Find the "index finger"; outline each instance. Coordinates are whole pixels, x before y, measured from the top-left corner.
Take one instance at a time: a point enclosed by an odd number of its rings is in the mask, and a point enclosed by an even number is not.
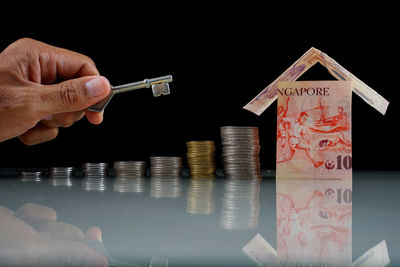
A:
[[[62,48],[51,46],[46,44],[42,44],[45,46],[46,52],[44,53],[48,54],[49,64],[55,70],[55,74],[45,70],[50,69],[42,65],[41,67],[42,71],[42,79],[45,78],[43,75],[47,74],[51,74],[49,78],[69,79],[78,78],[85,76],[89,76],[100,75],[93,60],[87,56],[73,51]]]
[[[5,52],[10,54],[19,55],[20,60],[23,60],[21,66],[23,66],[22,74],[26,80],[41,84],[51,84],[57,82],[58,79],[64,79],[64,80],[86,76],[100,75],[93,60],[87,56],[70,50],[54,46],[35,40],[28,38],[24,38],[15,42],[8,47]]]

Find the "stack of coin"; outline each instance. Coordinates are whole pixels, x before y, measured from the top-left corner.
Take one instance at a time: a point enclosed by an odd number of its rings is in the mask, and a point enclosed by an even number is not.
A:
[[[261,176],[260,170],[259,153],[260,149],[258,133],[258,127],[225,126],[220,128],[221,132],[222,146],[222,159],[225,176],[235,178],[260,178]]]
[[[191,177],[207,178],[211,178],[215,176],[216,167],[215,164],[215,146],[214,141],[191,141],[186,143],[188,148],[187,155],[187,159],[189,168],[189,172]]]
[[[107,176],[107,172],[108,164],[106,163],[84,163],[82,166],[82,170],[84,174],[84,177],[95,178],[99,177],[103,177],[103,178]]]
[[[260,208],[259,202],[260,184],[260,179],[256,178],[229,178],[224,181],[224,184],[222,198],[222,207],[220,221],[221,228],[229,230],[241,230],[254,229],[258,227],[259,214]]]
[[[150,162],[151,164],[150,169],[150,173],[151,177],[181,177],[182,175],[182,158],[180,157],[169,157],[162,156],[158,157],[150,157]]]
[[[67,186],[69,187],[73,185],[72,180],[74,169],[73,167],[54,167],[50,168],[50,181],[53,186]]]
[[[84,163],[82,166],[82,170],[84,174],[84,178],[82,182],[82,186],[84,190],[89,191],[105,191],[107,187],[106,183],[107,171],[108,164],[106,163]]]
[[[177,198],[181,196],[182,189],[181,186],[181,178],[179,177],[165,176],[166,177],[158,176],[152,176],[150,180],[150,197],[157,198]]]
[[[186,212],[192,214],[212,214],[214,210],[214,200],[215,178],[198,179],[200,178],[191,178],[189,187],[187,195],[187,201]]]
[[[146,162],[144,161],[115,161],[113,165],[113,168],[115,172],[115,176],[119,178],[131,178],[144,177],[146,174]]]
[[[114,181],[114,183],[113,188],[115,192],[125,193],[123,192],[141,193],[145,191],[145,179],[142,177],[138,177],[120,178],[117,176]]]
[[[19,177],[22,182],[41,182],[42,176],[43,176],[43,172],[41,171],[22,171],[21,173],[20,171]]]

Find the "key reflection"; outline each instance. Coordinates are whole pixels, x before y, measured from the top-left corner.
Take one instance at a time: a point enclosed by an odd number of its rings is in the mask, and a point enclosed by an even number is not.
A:
[[[352,198],[352,184],[351,179],[343,180],[321,180],[281,179],[277,179],[276,187],[277,223],[277,246],[278,262],[286,266],[310,265],[317,266],[350,266],[352,261],[351,240]]]
[[[215,178],[191,178],[188,190],[187,197],[187,201],[186,212],[192,214],[212,214],[214,211],[214,207],[215,203],[214,198],[215,182]]]
[[[180,177],[162,176],[152,176],[150,180],[150,197],[157,198],[176,198],[180,197],[182,192],[181,183],[181,179]]]
[[[220,221],[220,227],[229,230],[241,230],[254,229],[258,227],[259,213],[260,207],[259,203],[260,183],[260,179],[254,178],[226,178],[224,182],[222,198],[222,207]]]

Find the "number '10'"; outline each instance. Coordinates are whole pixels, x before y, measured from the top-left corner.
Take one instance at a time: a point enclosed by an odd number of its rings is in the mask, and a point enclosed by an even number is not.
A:
[[[344,202],[347,203],[351,203],[352,201],[352,191],[349,189],[345,189],[343,190],[339,188],[337,190],[337,202],[340,203]]]
[[[342,157],[342,155],[338,155],[337,158],[337,169],[351,169],[352,167],[352,157],[349,155]]]

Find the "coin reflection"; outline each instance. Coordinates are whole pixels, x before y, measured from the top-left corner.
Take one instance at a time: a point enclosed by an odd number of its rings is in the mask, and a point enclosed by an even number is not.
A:
[[[177,198],[181,196],[181,179],[180,177],[160,176],[153,176],[150,180],[150,197],[157,198]]]
[[[87,191],[105,191],[107,188],[106,181],[108,164],[106,163],[84,163],[82,166],[82,170],[84,174],[84,178],[82,182],[82,188]]]
[[[140,193],[145,191],[145,179],[142,177],[124,177],[116,176],[114,181],[113,188],[115,192],[119,192],[122,193],[127,192]]]
[[[60,186],[71,187],[73,184],[72,175],[73,177],[74,168],[72,167],[52,167],[54,168],[50,168],[50,180],[49,180],[51,185],[56,187]]]
[[[220,227],[229,230],[238,230],[255,229],[258,225],[260,205],[259,206],[260,179],[254,178],[226,178],[224,182],[222,198],[222,207],[220,219]]]
[[[24,182],[38,182],[38,183],[42,181],[43,173],[42,171],[21,171],[19,175],[19,181]]]
[[[187,201],[186,212],[193,214],[212,214],[214,210],[215,201],[214,200],[215,178],[191,178],[188,190],[187,197]]]
[[[107,188],[106,182],[106,178],[104,177],[100,177],[87,177],[83,179],[82,184],[82,188],[87,191],[105,191]]]

